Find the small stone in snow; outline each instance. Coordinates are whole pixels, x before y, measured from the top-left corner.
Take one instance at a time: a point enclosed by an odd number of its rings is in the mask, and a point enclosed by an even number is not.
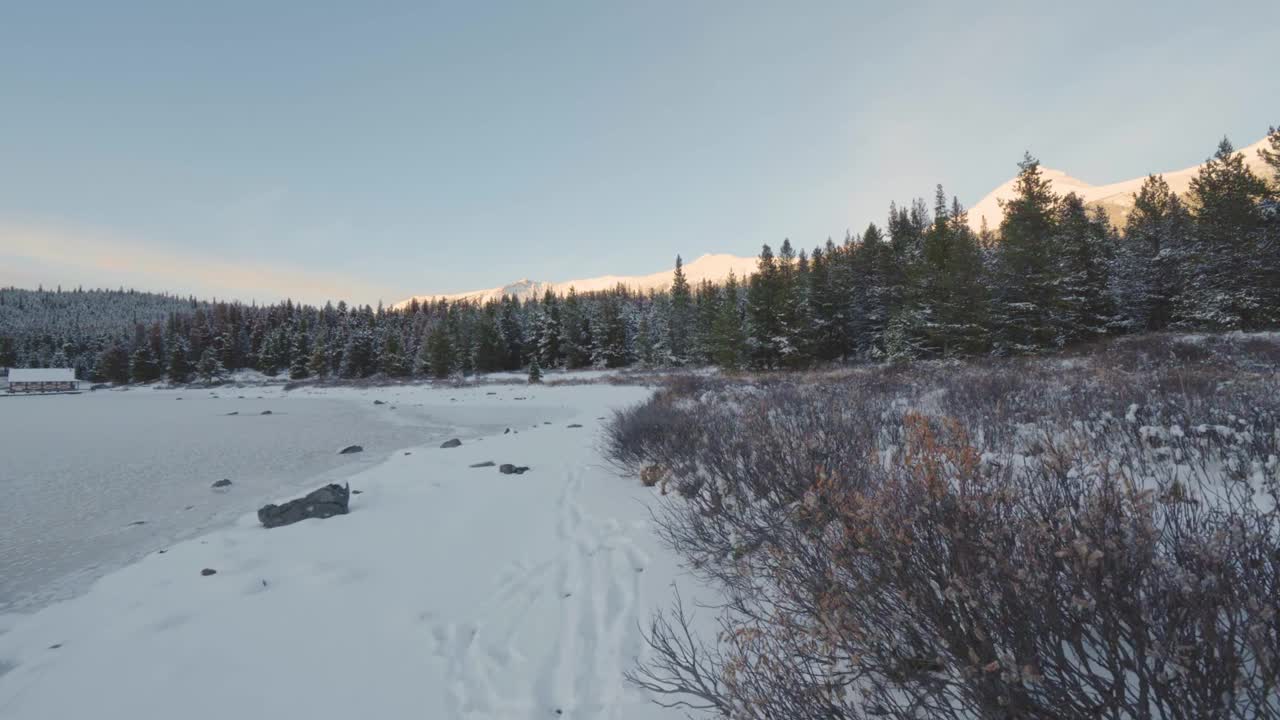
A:
[[[201,575],[206,577],[214,575],[217,571],[213,569],[209,568],[205,568],[201,570]]]
[[[455,438],[446,441],[439,446],[443,449],[459,447],[462,443],[460,439]]]
[[[511,429],[510,428],[506,428],[506,429],[504,432],[504,434],[509,434],[511,433]]]
[[[522,474],[530,469],[528,466],[518,466],[511,464],[504,464],[499,467],[499,472],[503,474]]]
[[[352,494],[358,495],[363,493],[363,491],[361,490],[351,490]]]
[[[62,647],[62,643],[56,643],[52,645],[47,649],[54,650],[58,649]]]
[[[140,526],[146,524],[146,521],[140,520],[139,521],[135,521],[130,523],[129,526]]]
[[[273,414],[271,410],[265,410],[260,413],[260,415],[271,415]]]
[[[238,411],[233,411],[225,414],[229,416],[234,416],[238,415]]]
[[[567,426],[567,427],[571,429],[576,428],[580,428],[584,427],[580,424],[571,424]]]
[[[485,461],[470,465],[469,468],[481,468],[492,467],[496,464],[492,461]]]
[[[363,447],[359,445],[350,445],[345,447],[339,451],[339,454],[345,455],[346,454],[350,454],[359,453],[363,451]]]
[[[486,395],[497,395],[497,393],[495,392],[486,392]]]
[[[232,481],[228,479],[222,479],[214,482],[211,486],[213,488],[223,488],[228,487],[232,485]]]
[[[384,405],[385,403],[384,401],[378,400],[374,400],[373,403],[375,405]]]

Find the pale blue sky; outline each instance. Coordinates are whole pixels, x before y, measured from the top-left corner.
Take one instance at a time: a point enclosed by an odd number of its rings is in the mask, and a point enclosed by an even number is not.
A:
[[[522,277],[551,280],[661,270],[676,253],[726,252],[748,256],[786,236],[806,247],[883,218],[889,201],[929,195],[938,181],[968,205],[1012,175],[1024,149],[1090,183],[1101,183],[1194,164],[1209,155],[1223,133],[1247,145],[1280,120],[1276,17],[1273,3],[1097,3],[401,2],[46,2],[6,2],[0,15],[0,284],[121,285],[259,299],[340,297],[365,302],[494,286]]]

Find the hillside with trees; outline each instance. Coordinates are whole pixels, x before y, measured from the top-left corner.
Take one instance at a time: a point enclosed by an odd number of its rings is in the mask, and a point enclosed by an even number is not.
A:
[[[0,367],[73,366],[81,377],[110,382],[211,381],[245,367],[292,378],[434,377],[522,369],[535,360],[541,368],[717,366],[728,369],[794,369],[834,363],[1044,353],[1109,335],[1166,330],[1252,330],[1280,328],[1280,130],[1272,129],[1260,154],[1272,177],[1258,177],[1225,138],[1181,197],[1158,175],[1146,179],[1123,228],[1073,194],[1055,195],[1035,158],[1026,155],[999,228],[973,232],[964,208],[938,185],[931,199],[891,205],[886,221],[805,252],[788,241],[762,248],[754,275],[690,285],[677,258],[672,285],[664,291],[635,292],[624,287],[589,293],[545,293],[541,299],[411,302],[403,308],[285,303],[262,305],[188,299],[130,291],[0,290]]]

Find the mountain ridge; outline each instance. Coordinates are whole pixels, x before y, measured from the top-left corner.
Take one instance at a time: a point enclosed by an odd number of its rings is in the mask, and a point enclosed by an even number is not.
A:
[[[521,300],[541,297],[548,289],[557,294],[566,294],[571,287],[581,293],[608,290],[621,285],[637,291],[658,290],[669,286],[674,273],[674,268],[644,275],[609,275],[559,282],[537,281],[526,278],[498,287],[459,293],[418,295],[397,303],[392,307],[403,308],[415,300],[419,302],[437,300],[486,302],[509,295]],[[1133,206],[1134,198],[1148,175],[1095,186],[1064,171],[1042,165],[1041,170],[1055,192],[1061,195],[1074,191],[1088,205],[1102,208],[1114,224],[1122,226]],[[684,271],[690,283],[696,284],[705,279],[715,282],[723,281],[732,270],[740,279],[752,275],[756,266],[756,258],[707,253],[684,265]],[[1016,176],[989,192],[968,210],[968,224],[976,232],[981,230],[984,219],[989,230],[996,230],[1003,218],[1002,202],[1013,196]],[[1179,196],[1185,195],[1203,163],[1160,174]],[[1246,164],[1256,173],[1269,177],[1270,171],[1257,154],[1267,143],[1267,137],[1260,140],[1235,151],[1244,155]]]
[[[674,263],[672,268],[644,275],[608,275],[558,282],[536,281],[525,278],[499,287],[460,293],[413,296],[392,306],[401,309],[416,300],[420,303],[435,300],[487,302],[509,295],[521,300],[541,297],[548,289],[557,294],[567,293],[571,288],[579,292],[592,292],[612,289],[620,285],[639,291],[658,290],[669,286],[674,275]],[[703,280],[720,281],[728,277],[730,271],[741,278],[754,272],[757,258],[707,253],[683,265],[684,274],[690,283],[696,285]]]
[[[1115,225],[1121,228],[1133,206],[1134,197],[1149,175],[1161,175],[1179,197],[1186,195],[1194,178],[1204,163],[1164,173],[1156,172],[1135,178],[1099,185],[1095,185],[1074,177],[1063,171],[1041,165],[1041,172],[1060,196],[1074,191],[1087,205],[1101,207]],[[991,191],[968,210],[969,225],[975,232],[980,230],[984,219],[989,229],[996,231],[1004,215],[1000,202],[1013,196],[1016,176]],[[1256,173],[1267,178],[1271,172],[1258,155],[1258,150],[1266,146],[1269,141],[1265,138],[1235,151],[1245,156],[1245,163]]]

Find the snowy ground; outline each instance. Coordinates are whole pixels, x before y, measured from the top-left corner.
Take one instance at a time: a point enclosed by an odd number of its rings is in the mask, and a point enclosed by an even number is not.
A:
[[[28,615],[0,617],[0,716],[9,720],[56,718],[399,717],[446,718],[672,718],[624,682],[621,675],[643,652],[639,626],[670,597],[670,582],[679,575],[674,558],[658,545],[648,523],[652,496],[633,479],[618,478],[596,452],[597,431],[610,409],[640,401],[647,389],[601,385],[551,388],[512,385],[433,390],[424,388],[262,390],[243,400],[177,391],[132,391],[130,402],[233,409],[272,403],[273,416],[211,415],[227,421],[264,422],[256,430],[291,448],[296,433],[322,433],[327,454],[349,442],[362,444],[377,464],[333,466],[289,482],[308,488],[347,474],[354,494],[351,515],[271,530],[261,529],[251,511],[260,503],[238,485],[217,500],[244,513],[226,527],[164,547],[99,580],[87,593]],[[468,465],[487,460],[529,465],[533,470],[516,477]],[[351,411],[336,430],[309,421],[289,430],[287,420]],[[122,419],[124,400],[98,400],[88,394],[60,400],[112,403]],[[212,478],[183,476],[206,495]],[[416,438],[403,449],[389,450],[406,429]],[[439,449],[441,438],[457,436],[464,441],[457,449]],[[310,403],[340,403],[343,411]]]

